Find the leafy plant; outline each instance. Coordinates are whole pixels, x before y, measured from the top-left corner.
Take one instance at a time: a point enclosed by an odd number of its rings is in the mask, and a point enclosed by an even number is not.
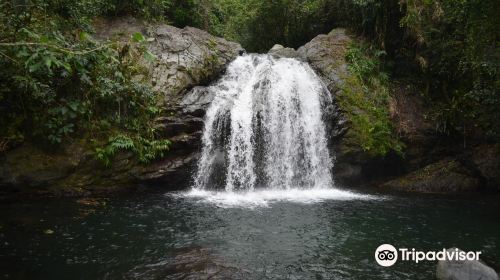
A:
[[[128,150],[138,155],[139,161],[146,163],[158,157],[163,156],[165,151],[169,150],[170,141],[165,139],[159,140],[152,140],[138,135],[130,136],[123,134],[119,134],[110,137],[106,145],[102,147],[96,147],[95,151],[97,158],[103,162],[106,166],[110,165],[115,154],[121,150]]]
[[[78,13],[80,4],[86,9],[85,5],[101,1],[85,1],[79,4],[64,6],[71,11],[67,18],[50,15],[49,10],[61,13],[58,2],[48,2],[41,4],[45,11],[41,12],[38,6],[17,6],[12,2],[3,3],[0,13],[0,20],[2,27],[2,40],[0,44],[0,77],[4,82],[0,95],[1,126],[0,139],[28,140],[54,149],[65,140],[88,133],[96,143],[105,143],[106,148],[97,148],[97,156],[109,164],[110,156],[120,149],[130,150],[137,154],[140,161],[149,161],[167,150],[169,142],[158,138],[153,128],[155,118],[161,113],[157,95],[152,90],[146,80],[148,73],[139,61],[143,59],[154,60],[154,56],[145,47],[145,43],[149,40],[139,33],[133,34],[128,42],[108,41],[103,42],[95,40],[88,32],[73,29],[74,17],[83,20],[84,16]],[[119,141],[127,138],[115,138],[117,133],[128,137],[134,141],[132,149]],[[105,139],[116,139],[108,141],[115,144],[111,149]],[[107,152],[108,158],[101,157],[103,149]]]
[[[374,155],[379,155],[383,156],[392,150],[401,155],[403,154],[404,145],[399,140],[393,129],[389,113],[389,103],[388,76],[380,68],[380,57],[386,54],[383,51],[375,50],[362,46],[356,46],[352,45],[348,50],[346,54],[346,58],[350,75],[346,77],[343,92],[339,97],[340,106],[346,113],[351,124],[351,130],[352,136],[348,138],[355,142],[351,144],[360,145],[364,150]]]

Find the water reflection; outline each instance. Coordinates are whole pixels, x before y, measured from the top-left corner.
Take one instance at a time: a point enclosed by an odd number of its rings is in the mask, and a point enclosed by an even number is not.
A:
[[[455,246],[468,250],[482,250],[484,261],[497,270],[500,265],[500,226],[498,222],[498,198],[448,199],[428,197],[391,197],[384,199],[320,200],[308,203],[274,200],[265,206],[243,207],[222,207],[218,204],[201,201],[199,197],[150,195],[143,197],[109,199],[102,203],[79,203],[73,200],[35,201],[0,205],[0,266],[2,278],[87,279],[228,279],[270,279],[274,278],[307,279],[428,279],[434,277],[435,263],[423,262],[418,264],[398,263],[390,268],[383,268],[374,263],[373,254],[376,247],[383,243],[390,243],[396,246],[432,250]]]

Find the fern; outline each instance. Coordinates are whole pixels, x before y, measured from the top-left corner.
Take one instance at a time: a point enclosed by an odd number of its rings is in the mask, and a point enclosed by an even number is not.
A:
[[[103,162],[106,166],[110,166],[115,155],[120,151],[130,151],[135,154],[140,162],[147,163],[159,157],[163,157],[165,151],[168,151],[171,143],[168,139],[152,140],[139,135],[131,136],[123,134],[118,134],[109,138],[108,143],[103,147],[96,147],[95,150],[96,158]]]

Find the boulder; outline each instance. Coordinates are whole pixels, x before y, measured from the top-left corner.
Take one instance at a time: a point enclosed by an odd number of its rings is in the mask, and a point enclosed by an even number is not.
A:
[[[477,191],[481,187],[480,180],[472,174],[472,172],[456,159],[448,158],[428,165],[423,168],[417,170],[381,185],[382,187],[400,191],[406,191],[428,193],[451,193]]]
[[[156,39],[149,46],[150,50],[158,57],[158,61],[151,65],[152,79],[155,89],[164,93],[166,97],[166,101],[175,101],[179,96],[182,100],[182,94],[196,85],[207,85],[212,81],[218,77],[220,73],[224,70],[227,64],[244,51],[239,44],[227,41],[221,38],[215,37],[204,31],[195,28],[189,27],[182,29],[166,25],[158,25],[150,28],[148,35]]]
[[[169,254],[170,258],[157,263],[141,265],[135,267],[128,273],[126,278],[155,279],[162,279],[166,278],[177,279],[240,279],[242,271],[237,268],[226,260],[215,254],[210,250],[206,248],[197,246],[192,246],[183,248],[175,249]]]
[[[68,146],[74,153],[67,153],[64,151],[50,154],[39,149],[30,144],[26,144],[20,148],[11,151],[0,158],[0,186],[22,186],[29,189],[45,185],[52,185],[66,177],[74,171],[78,166],[84,150],[78,145],[70,145]]]
[[[346,29],[338,28],[332,30],[329,34],[325,35],[325,34],[318,35],[309,42],[297,50],[297,52],[302,59],[308,62],[311,66],[322,79],[331,93],[335,95],[341,90],[344,78],[347,74],[347,65],[345,57],[348,46],[353,42],[353,38],[346,34]]]
[[[298,53],[295,49],[291,48],[285,48],[284,46],[277,44],[276,44],[269,50],[269,52],[267,53],[276,58],[293,58],[300,59],[300,57]]]
[[[155,90],[164,94],[167,105],[173,105],[182,99],[183,95],[193,87],[199,85],[207,85],[216,78],[225,69],[226,65],[245,50],[240,45],[211,35],[207,32],[196,28],[186,27],[182,29],[164,24],[148,24],[131,17],[109,19],[102,19],[96,23],[97,37],[103,39],[112,38],[126,40],[135,32],[140,32],[149,38],[148,49],[156,56],[156,60],[151,63],[147,62],[151,76],[151,81]]]
[[[489,267],[485,264],[480,261],[472,260],[456,261],[445,260],[447,261],[439,260],[436,271],[436,276],[438,280],[498,280],[499,278],[497,273],[493,269]],[[446,250],[450,252],[457,250],[456,248],[451,248]],[[459,252],[463,252],[460,249]]]

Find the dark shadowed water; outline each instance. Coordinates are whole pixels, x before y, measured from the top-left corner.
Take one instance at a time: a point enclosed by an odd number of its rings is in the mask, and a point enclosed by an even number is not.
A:
[[[435,250],[455,246],[467,250],[481,250],[484,261],[495,268],[500,268],[500,212],[499,197],[452,198],[424,196],[406,196],[376,195],[366,199],[317,200],[308,202],[276,201],[265,204],[240,207],[207,201],[196,196],[150,194],[141,196],[91,200],[59,199],[8,203],[4,201],[0,207],[0,277],[12,279],[228,279],[433,279],[435,274],[435,262],[410,263],[401,261],[388,268],[378,266],[373,257],[375,248],[384,243],[423,250]]]

